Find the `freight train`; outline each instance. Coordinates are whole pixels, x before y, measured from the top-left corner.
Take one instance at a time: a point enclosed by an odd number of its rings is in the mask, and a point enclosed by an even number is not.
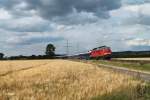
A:
[[[95,48],[92,50],[91,50],[87,53],[83,53],[72,56],[72,58],[81,59],[88,59],[86,60],[91,59],[111,59],[111,56],[112,52],[110,47],[104,46],[100,46],[102,47]]]

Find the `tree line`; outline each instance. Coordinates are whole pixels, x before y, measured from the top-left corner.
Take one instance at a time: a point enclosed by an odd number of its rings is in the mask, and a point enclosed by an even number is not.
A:
[[[21,55],[17,56],[6,57],[5,58],[3,53],[0,53],[0,60],[17,60],[30,59],[52,59],[56,58],[57,55],[55,53],[56,47],[52,44],[48,44],[46,47],[45,55],[37,55],[25,56]]]
[[[142,57],[140,58],[145,57],[150,57],[150,51],[126,51],[122,52],[113,52],[111,56],[113,58],[137,58]]]

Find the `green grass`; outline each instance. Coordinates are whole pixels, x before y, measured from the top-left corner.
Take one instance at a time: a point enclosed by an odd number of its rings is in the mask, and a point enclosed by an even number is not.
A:
[[[146,71],[150,71],[150,63],[138,62],[127,62],[113,61],[93,61],[94,63],[98,63],[110,65],[121,67],[124,67],[132,69]]]
[[[150,84],[142,85],[140,84],[135,87],[131,87],[115,91],[114,91],[110,93],[105,94],[101,96],[97,96],[92,98],[92,100],[150,100]]]

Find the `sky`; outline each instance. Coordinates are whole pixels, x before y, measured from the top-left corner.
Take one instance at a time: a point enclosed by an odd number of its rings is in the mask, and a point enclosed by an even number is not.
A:
[[[51,43],[56,46],[56,53],[65,54],[67,50],[66,51],[67,40],[69,44],[69,53],[72,54],[86,52],[96,47],[105,45],[111,47],[113,51],[129,51],[134,50],[138,51],[145,50],[150,50],[150,0],[0,0],[0,52],[3,52],[6,56],[23,55],[33,55],[31,54],[41,55],[45,53],[45,49],[47,44]]]

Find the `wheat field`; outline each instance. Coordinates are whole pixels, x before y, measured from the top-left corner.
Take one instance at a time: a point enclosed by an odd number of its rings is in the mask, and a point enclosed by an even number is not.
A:
[[[123,88],[126,89],[128,88],[129,93],[133,95],[131,87],[133,87],[139,83],[139,81],[131,80],[131,77],[121,74],[113,72],[112,71],[97,67],[93,65],[89,64],[64,60],[34,60],[32,61],[1,61],[0,64],[0,100],[89,100],[96,96],[104,95]]]

